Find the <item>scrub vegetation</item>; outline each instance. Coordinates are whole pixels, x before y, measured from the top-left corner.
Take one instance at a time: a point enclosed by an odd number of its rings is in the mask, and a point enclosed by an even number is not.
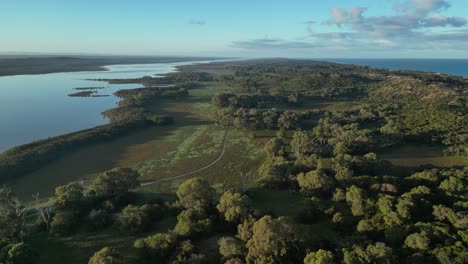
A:
[[[410,71],[394,71],[349,65],[300,60],[273,59],[222,62],[185,66],[167,76],[105,81],[115,83],[141,83],[145,88],[116,92],[122,99],[118,107],[104,113],[112,122],[107,126],[21,146],[0,156],[17,158],[14,169],[0,173],[7,187],[0,189],[0,242],[0,262],[11,263],[252,263],[467,263],[467,164],[468,146],[467,80],[461,77]],[[137,121],[146,124],[137,129],[131,128],[111,138],[105,129],[121,124],[132,124]],[[85,137],[89,132],[100,136],[96,140],[74,141],[69,139]],[[43,151],[50,148],[57,152]]]

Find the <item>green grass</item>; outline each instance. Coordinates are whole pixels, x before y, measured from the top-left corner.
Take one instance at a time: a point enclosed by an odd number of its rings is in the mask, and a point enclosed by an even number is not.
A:
[[[441,147],[433,146],[421,145],[409,144],[405,146],[401,146],[393,147],[385,151],[378,153],[382,159],[387,159],[395,165],[405,167],[417,167],[423,165],[431,164],[435,166],[441,167],[460,166],[464,166],[468,165],[468,160],[466,157],[454,156],[443,156],[443,150]]]
[[[276,190],[262,189],[258,189],[253,189],[249,191],[249,195],[253,204],[253,208],[259,209],[263,211],[271,212],[277,216],[283,216],[296,217],[305,208],[306,198],[299,193],[283,190]]]
[[[219,162],[203,171],[195,173],[184,178],[176,179],[168,182],[164,182],[144,187],[148,191],[175,191],[179,184],[188,179],[195,177],[200,177],[206,179],[213,185],[220,184],[225,184],[236,188],[241,186],[240,174],[251,172],[253,177],[248,184],[252,185],[255,177],[258,175],[258,169],[264,158],[262,149],[263,143],[253,140],[249,138],[246,131],[241,130],[231,129],[228,135],[225,153]],[[181,160],[173,166],[169,167],[174,174],[171,175],[177,175],[176,169],[181,173],[189,171],[203,166],[215,158],[221,145],[217,145],[218,147],[215,155],[204,163],[198,162],[200,160],[187,158]],[[218,139],[218,143],[220,143],[224,134],[224,129],[214,127],[211,129],[223,132],[215,135]],[[199,149],[203,150],[203,143]],[[215,144],[207,144],[212,147]],[[183,172],[180,168],[184,168]],[[192,159],[196,162],[191,162]]]

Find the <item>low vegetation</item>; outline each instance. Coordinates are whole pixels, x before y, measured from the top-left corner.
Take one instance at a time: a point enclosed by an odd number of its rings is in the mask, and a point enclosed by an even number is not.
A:
[[[407,145],[442,150],[448,155],[467,156],[466,80],[458,77],[405,71],[389,71],[364,67],[305,61],[277,60],[239,62],[226,62],[184,67],[182,73],[166,76],[180,83],[170,87],[155,88],[164,81],[153,77],[124,81],[145,82],[145,88],[117,92],[123,99],[117,108],[106,112],[114,124],[160,120],[154,106],[159,98],[196,105],[205,118],[189,133],[177,132],[163,139],[178,143],[158,157],[151,156],[134,162],[133,168],[115,168],[90,178],[75,181],[56,188],[54,196],[46,202],[39,199],[35,207],[26,207],[9,188],[0,188],[0,224],[1,248],[0,262],[12,263],[21,258],[26,263],[47,262],[45,241],[62,245],[85,244],[81,249],[67,249],[72,254],[78,254],[81,262],[98,263],[338,263],[467,263],[467,187],[468,167],[462,163],[451,166],[436,164],[413,164],[406,166],[384,159],[380,153]],[[205,158],[211,160],[216,151],[208,151],[207,142],[219,149],[218,139],[229,129],[224,156],[213,166],[190,176],[144,186],[138,180],[162,179],[162,168],[171,171],[197,169]],[[190,119],[178,116],[174,109],[175,122]],[[316,102],[327,103],[328,107],[320,107]],[[219,93],[206,87],[219,87]]]

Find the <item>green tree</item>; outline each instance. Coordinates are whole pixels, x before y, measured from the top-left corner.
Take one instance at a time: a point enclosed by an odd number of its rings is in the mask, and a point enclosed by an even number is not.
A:
[[[39,258],[39,253],[29,245],[25,243],[16,243],[18,244],[13,244],[9,246],[6,248],[8,251],[6,255],[4,260],[6,264],[36,264]]]
[[[347,189],[346,196],[346,200],[350,205],[351,203],[351,210],[353,215],[356,216],[361,216],[366,214],[367,212],[366,203],[365,198],[366,200],[366,196],[363,190],[359,188],[354,185],[353,185]]]
[[[146,238],[135,240],[134,247],[140,250],[147,256],[153,259],[159,260],[163,260],[167,259],[169,255],[173,252],[177,244],[177,237],[172,233],[157,233]]]
[[[278,125],[280,129],[289,129],[289,130],[297,128],[299,124],[299,118],[297,114],[294,112],[286,111],[282,113],[278,120]]]
[[[317,251],[308,253],[305,258],[304,260],[304,264],[333,264],[334,262],[334,256],[332,252],[326,250],[320,249]]]
[[[179,199],[180,204],[185,208],[188,209],[196,207],[208,208],[211,204],[214,191],[210,185],[207,181],[199,178],[194,178],[189,180],[188,180],[181,184],[178,189],[176,193]]]
[[[71,211],[60,211],[55,214],[52,221],[50,225],[50,232],[56,235],[67,235],[71,233],[76,227],[77,221],[77,215],[75,212]]]
[[[74,209],[80,209],[80,208],[85,200],[83,192],[84,192],[84,189],[82,185],[78,183],[71,183],[66,185],[57,187],[55,190],[55,194],[57,199],[57,203],[61,206],[65,208]]]
[[[138,206],[134,205],[129,205],[122,210],[122,214],[120,218],[120,224],[122,230],[126,230],[134,234],[142,232],[148,229],[151,225],[152,216],[152,212],[153,208],[149,205]]]
[[[249,198],[245,195],[241,195],[240,193],[236,193],[228,190],[228,191],[224,192],[220,198],[219,202],[217,206],[218,211],[220,212],[226,221],[230,222],[234,222],[236,223],[245,219],[248,215],[250,203]]]
[[[226,259],[227,259],[244,256],[245,252],[245,250],[244,246],[238,239],[231,237],[222,237],[218,242],[220,254]]]
[[[264,149],[269,158],[274,158],[284,156],[285,153],[283,141],[280,139],[276,137],[270,140],[265,144]]]
[[[249,216],[248,218],[243,221],[243,223],[239,224],[237,227],[237,238],[238,238],[243,241],[246,242],[251,239],[251,238],[253,234],[253,226],[256,221],[253,217]]]
[[[202,254],[197,254],[197,251],[195,247],[190,240],[183,240],[177,248],[171,259],[170,263],[173,264],[202,264],[207,263],[207,261],[206,257]]]
[[[99,251],[94,254],[90,259],[88,263],[89,264],[113,264],[124,263],[122,259],[122,257],[116,249],[108,247],[104,247]]]
[[[405,242],[404,242],[407,247],[418,250],[427,250],[429,249],[430,239],[425,236],[425,235],[417,233],[412,233],[414,234],[410,234],[405,240]]]
[[[253,226],[251,239],[247,242],[248,253],[246,259],[248,263],[262,264],[273,263],[292,263],[297,260],[295,254],[295,247],[296,239],[293,227],[286,218],[282,217],[275,219],[267,215],[258,220]]]
[[[324,170],[315,170],[304,174],[304,173],[299,174],[297,178],[298,183],[302,191],[310,195],[321,195],[326,194],[330,192],[334,186],[333,178],[327,175]]]
[[[139,174],[135,171],[131,169],[127,168],[118,168],[107,171],[100,175],[94,180],[92,188],[96,196],[100,198],[120,198],[128,194],[129,190],[131,190],[139,186],[138,178]]]
[[[294,154],[297,159],[299,159],[303,157],[312,153],[313,144],[312,139],[307,132],[301,130],[297,130],[299,131],[294,132],[290,145],[291,146],[291,150]]]
[[[464,185],[463,180],[457,177],[451,176],[449,178],[441,182],[439,188],[447,192],[452,193],[460,193],[466,191],[466,189]]]
[[[358,246],[354,246],[350,249],[343,249],[344,260],[342,261],[346,264],[370,264],[377,263],[388,264],[392,263],[392,248],[388,247],[383,243],[378,243],[369,245],[365,248]]]
[[[186,237],[201,233],[207,233],[211,230],[212,222],[207,216],[203,209],[199,208],[191,208],[181,212],[177,217],[178,222],[174,229],[174,233],[180,236]]]

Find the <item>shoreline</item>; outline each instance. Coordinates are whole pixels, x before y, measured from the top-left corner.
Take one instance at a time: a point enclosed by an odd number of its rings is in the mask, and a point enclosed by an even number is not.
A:
[[[30,141],[18,142],[20,144],[13,145],[4,149],[0,149],[0,155],[12,149],[38,141],[44,140],[78,132],[109,124],[111,123],[109,117],[103,114],[117,107],[122,100],[120,97],[115,95],[115,93],[121,90],[130,89],[128,88],[120,88],[108,94],[102,95],[95,93],[99,90],[102,90],[108,86],[109,82],[104,79],[95,79],[92,81],[100,81],[100,85],[86,87],[86,86],[72,88],[73,92],[64,95],[67,97],[79,99],[106,97],[115,97],[115,104],[106,108],[100,109],[96,112],[96,116],[104,120],[100,124],[81,128],[71,131],[66,131],[63,133],[46,136],[38,138],[32,138]],[[157,79],[163,79],[168,74],[173,74],[180,71],[179,67],[187,65],[192,65],[194,62],[199,63],[206,63],[211,61],[193,61],[183,61],[169,62],[169,64],[176,64],[174,65],[169,65],[170,67],[167,72],[151,74],[153,76],[158,75]],[[166,83],[158,85],[158,89],[165,89],[174,87],[175,83]],[[136,85],[132,89],[138,89],[145,86],[142,83],[137,81],[138,82],[128,82]],[[108,68],[117,65],[126,65],[124,64],[115,64],[113,65],[104,65],[103,70],[107,71],[112,70]],[[54,74],[67,73],[63,72],[47,73],[50,74]],[[0,78],[5,77],[12,77],[10,76],[0,76]],[[160,64],[158,63],[145,63],[148,64]],[[44,74],[33,74],[38,76]],[[122,78],[121,80],[131,80]],[[135,64],[127,64],[131,66]],[[142,64],[134,62],[136,64]],[[165,62],[159,62],[165,64]],[[20,74],[15,76],[21,76]]]
[[[107,71],[106,66],[115,65],[123,65],[163,63],[170,63],[187,62],[213,60],[221,60],[224,58],[206,57],[115,57],[111,56],[107,57],[92,57],[94,58],[76,56],[64,57],[65,56],[38,57],[16,58],[2,58],[0,55],[0,77],[24,75],[37,75],[55,73],[78,72],[101,71]]]

